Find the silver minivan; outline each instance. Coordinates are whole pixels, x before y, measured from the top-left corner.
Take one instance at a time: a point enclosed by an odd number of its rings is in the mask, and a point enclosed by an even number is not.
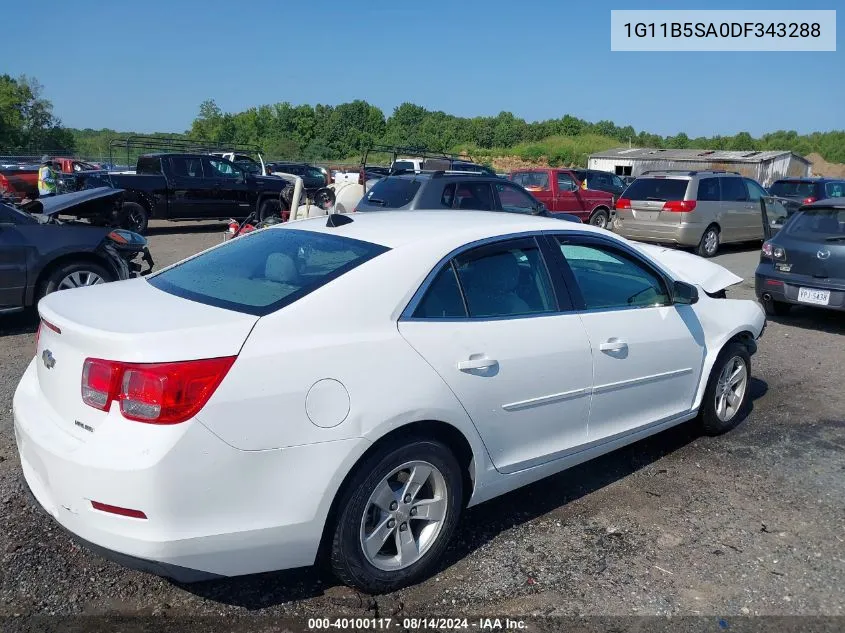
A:
[[[764,240],[760,198],[766,198],[770,223],[788,214],[782,203],[770,197],[756,181],[733,172],[715,171],[661,171],[647,173],[637,178],[623,193],[617,202],[613,230],[626,238],[642,241],[664,243],[695,247],[698,254],[705,257],[711,257],[716,254],[721,243]]]

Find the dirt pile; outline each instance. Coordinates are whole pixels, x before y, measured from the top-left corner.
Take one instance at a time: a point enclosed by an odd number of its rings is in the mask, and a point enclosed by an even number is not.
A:
[[[812,162],[812,172],[814,176],[821,176],[837,178],[845,178],[845,164],[829,163],[824,160],[822,156],[817,153],[811,153],[805,157]]]

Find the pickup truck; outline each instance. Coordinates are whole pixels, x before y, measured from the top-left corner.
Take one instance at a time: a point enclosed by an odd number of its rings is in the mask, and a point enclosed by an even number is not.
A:
[[[290,206],[291,187],[287,181],[275,176],[263,176],[253,173],[219,156],[204,154],[182,153],[145,154],[138,158],[135,173],[81,172],[77,175],[79,189],[106,185],[124,190],[124,202],[111,218],[100,218],[101,221],[144,234],[150,219],[176,220],[243,219],[257,208],[261,219],[271,216],[283,216]]]
[[[568,213],[576,216],[583,222],[606,229],[609,225],[614,207],[613,195],[611,193],[583,188],[574,170],[554,168],[533,168],[513,171],[510,175],[510,180],[522,186],[529,191],[552,213]]]

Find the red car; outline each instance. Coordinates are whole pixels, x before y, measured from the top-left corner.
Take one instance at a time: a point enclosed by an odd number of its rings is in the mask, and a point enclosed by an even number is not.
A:
[[[552,213],[568,213],[579,217],[582,222],[605,228],[609,225],[614,208],[613,195],[607,192],[584,188],[573,170],[553,168],[520,169],[511,173],[509,179],[526,189]]]
[[[31,167],[21,168],[12,167],[0,169],[0,193],[6,194],[19,201],[25,198],[34,199],[38,197],[38,167],[32,168]]]

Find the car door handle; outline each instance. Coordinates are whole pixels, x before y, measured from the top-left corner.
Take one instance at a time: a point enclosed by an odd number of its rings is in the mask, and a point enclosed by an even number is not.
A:
[[[468,371],[491,368],[497,366],[498,362],[497,360],[484,357],[485,358],[476,358],[457,362],[457,368],[461,371]]]
[[[626,341],[612,338],[600,344],[599,349],[603,352],[616,352],[625,350],[629,347]]]

